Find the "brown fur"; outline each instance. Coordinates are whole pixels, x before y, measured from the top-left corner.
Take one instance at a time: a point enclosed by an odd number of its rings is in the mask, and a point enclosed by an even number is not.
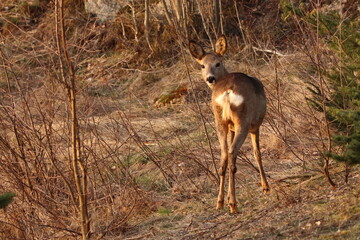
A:
[[[264,88],[260,80],[246,75],[242,73],[228,73],[224,65],[222,56],[226,51],[227,44],[224,36],[220,36],[216,43],[214,52],[206,53],[201,46],[194,42],[190,42],[189,47],[191,54],[202,66],[202,77],[212,90],[212,104],[218,136],[221,148],[220,184],[217,205],[217,209],[223,208],[224,195],[225,176],[227,165],[229,169],[229,186],[228,195],[230,210],[231,214],[237,212],[235,193],[235,185],[236,159],[239,150],[250,131],[255,158],[258,164],[263,191],[267,192],[269,188],[263,168],[261,158],[259,143],[259,129],[263,121],[266,110],[266,101]],[[230,137],[230,142],[228,142],[228,134]]]

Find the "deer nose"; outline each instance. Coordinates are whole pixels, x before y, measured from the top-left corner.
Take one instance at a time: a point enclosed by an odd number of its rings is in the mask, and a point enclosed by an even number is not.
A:
[[[209,76],[207,79],[208,82],[210,83],[214,83],[215,81],[215,77],[213,76]]]

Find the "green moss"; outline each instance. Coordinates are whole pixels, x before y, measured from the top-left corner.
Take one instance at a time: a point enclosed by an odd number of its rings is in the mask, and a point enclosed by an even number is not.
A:
[[[160,207],[157,212],[158,214],[165,215],[170,215],[172,212],[172,210],[167,208],[161,207]]]

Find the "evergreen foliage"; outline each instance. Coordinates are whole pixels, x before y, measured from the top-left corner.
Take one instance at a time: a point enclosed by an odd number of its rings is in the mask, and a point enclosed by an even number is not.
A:
[[[338,13],[334,12],[327,14],[320,14],[320,34],[323,36],[330,36],[326,42],[328,46],[335,54],[339,60],[339,65],[334,67],[329,71],[325,71],[325,75],[332,89],[329,99],[326,99],[326,115],[335,131],[333,135],[333,142],[341,148],[340,153],[329,152],[327,155],[337,160],[351,165],[360,163],[360,93],[359,89],[360,51],[360,23],[359,19],[352,20],[348,18],[342,19]]]
[[[315,9],[307,11],[302,4],[294,5],[290,0],[282,0],[281,4],[283,11],[282,19],[286,20],[293,16],[310,25],[313,29],[317,29],[320,36],[337,61],[330,69],[321,69],[322,73],[325,78],[330,89],[330,93],[326,97],[323,105],[323,99],[319,83],[311,83],[308,89],[312,94],[312,98],[308,100],[312,107],[318,111],[325,112],[327,118],[332,128],[332,140],[339,148],[333,148],[331,152],[325,154],[336,160],[351,165],[360,163],[360,93],[359,89],[360,75],[360,19],[355,15],[347,15],[346,11],[342,16],[338,11],[319,12]]]

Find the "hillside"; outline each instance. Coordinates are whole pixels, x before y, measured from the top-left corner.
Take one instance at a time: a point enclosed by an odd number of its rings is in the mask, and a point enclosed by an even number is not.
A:
[[[359,26],[358,2],[349,0],[342,4],[338,1],[261,1],[222,1],[217,13],[215,1],[195,0],[182,5],[180,1],[126,1],[109,6],[111,13],[100,12],[80,0],[2,0],[0,4],[0,126],[0,193],[13,192],[17,195],[9,206],[0,212],[0,239],[255,239],[360,239],[360,167],[355,164],[345,164],[328,157],[327,151],[341,154],[344,149],[336,145],[332,137],[337,131],[327,116],[316,107],[316,92],[321,94],[323,103],[333,95],[332,81],[333,69],[352,72],[352,76],[359,76],[356,67],[341,68],[348,45],[339,56],[333,48],[331,27],[349,33],[347,26]],[[229,40],[224,63],[230,72],[241,72],[258,78],[264,83],[267,99],[267,113],[260,131],[260,143],[263,162],[270,187],[270,193],[262,193],[258,169],[253,157],[250,138],[246,140],[237,158],[236,191],[239,214],[230,214],[227,206],[222,210],[216,210],[220,150],[210,103],[211,91],[201,78],[199,65],[188,52],[188,40],[194,40],[210,50],[220,32]],[[319,12],[329,19],[339,12],[343,29],[338,25],[323,29]],[[353,55],[355,64],[359,56]]]

